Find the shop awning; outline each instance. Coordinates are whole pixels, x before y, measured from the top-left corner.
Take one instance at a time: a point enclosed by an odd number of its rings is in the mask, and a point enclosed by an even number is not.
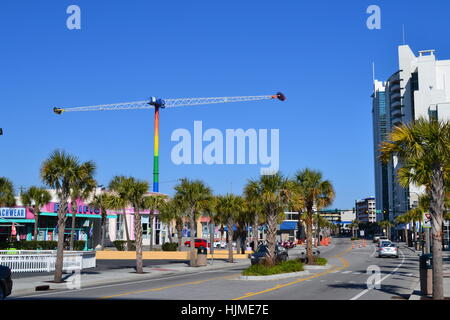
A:
[[[95,214],[76,214],[76,217],[88,218],[101,219],[101,215]],[[55,213],[44,212],[39,215],[43,216],[56,216],[59,214]],[[117,217],[115,215],[113,216],[108,215],[107,218],[113,218]],[[67,213],[67,216],[70,217],[72,216],[72,213]],[[33,221],[34,223],[34,220]]]
[[[0,223],[5,223],[9,224],[16,223],[33,223],[36,221],[33,219],[0,219]]]
[[[295,221],[284,221],[280,226],[280,230],[296,230],[297,228],[297,222]]]

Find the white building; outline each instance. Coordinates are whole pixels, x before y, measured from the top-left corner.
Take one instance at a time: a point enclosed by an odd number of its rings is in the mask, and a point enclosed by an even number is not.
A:
[[[422,187],[411,185],[406,189],[400,186],[397,182],[396,174],[400,166],[397,157],[393,157],[387,165],[380,163],[378,147],[394,126],[404,123],[408,123],[421,117],[428,118],[432,117],[441,120],[450,120],[450,60],[436,60],[435,51],[431,50],[419,51],[418,57],[413,53],[409,46],[403,45],[398,48],[399,69],[384,82],[375,80],[372,98],[373,107],[372,112],[373,116],[375,183],[377,217],[378,221],[388,218],[393,221],[395,217],[402,214],[417,205],[418,197],[424,191]]]

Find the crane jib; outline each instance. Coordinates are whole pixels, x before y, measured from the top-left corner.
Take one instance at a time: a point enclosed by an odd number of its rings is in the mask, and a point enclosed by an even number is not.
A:
[[[149,100],[102,105],[70,108],[53,108],[53,112],[57,114],[61,114],[65,112],[98,111],[142,109],[163,108],[169,107],[171,108],[176,107],[201,105],[227,103],[257,101],[275,99],[285,102],[286,98],[283,93],[279,92],[275,95],[255,96],[222,97],[200,98],[165,99],[153,97]]]

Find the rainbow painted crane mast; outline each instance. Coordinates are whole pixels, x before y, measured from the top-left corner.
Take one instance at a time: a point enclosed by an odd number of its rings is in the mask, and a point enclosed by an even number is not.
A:
[[[195,98],[167,99],[162,99],[151,97],[150,100],[111,104],[94,106],[67,108],[58,108],[56,107],[52,110],[57,114],[61,114],[67,112],[98,111],[132,110],[133,109],[154,109],[154,155],[153,178],[153,192],[159,192],[159,109],[187,106],[202,105],[224,103],[254,101],[258,101],[276,99],[283,101],[287,98],[280,92],[274,95],[251,96],[229,97]]]

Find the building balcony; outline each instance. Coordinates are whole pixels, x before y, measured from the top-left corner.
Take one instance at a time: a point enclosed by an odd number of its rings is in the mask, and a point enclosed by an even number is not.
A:
[[[393,84],[391,82],[391,84],[389,88],[389,92],[392,94],[393,93],[398,93],[396,92],[400,93],[401,89],[401,87],[399,83],[400,82]]]

